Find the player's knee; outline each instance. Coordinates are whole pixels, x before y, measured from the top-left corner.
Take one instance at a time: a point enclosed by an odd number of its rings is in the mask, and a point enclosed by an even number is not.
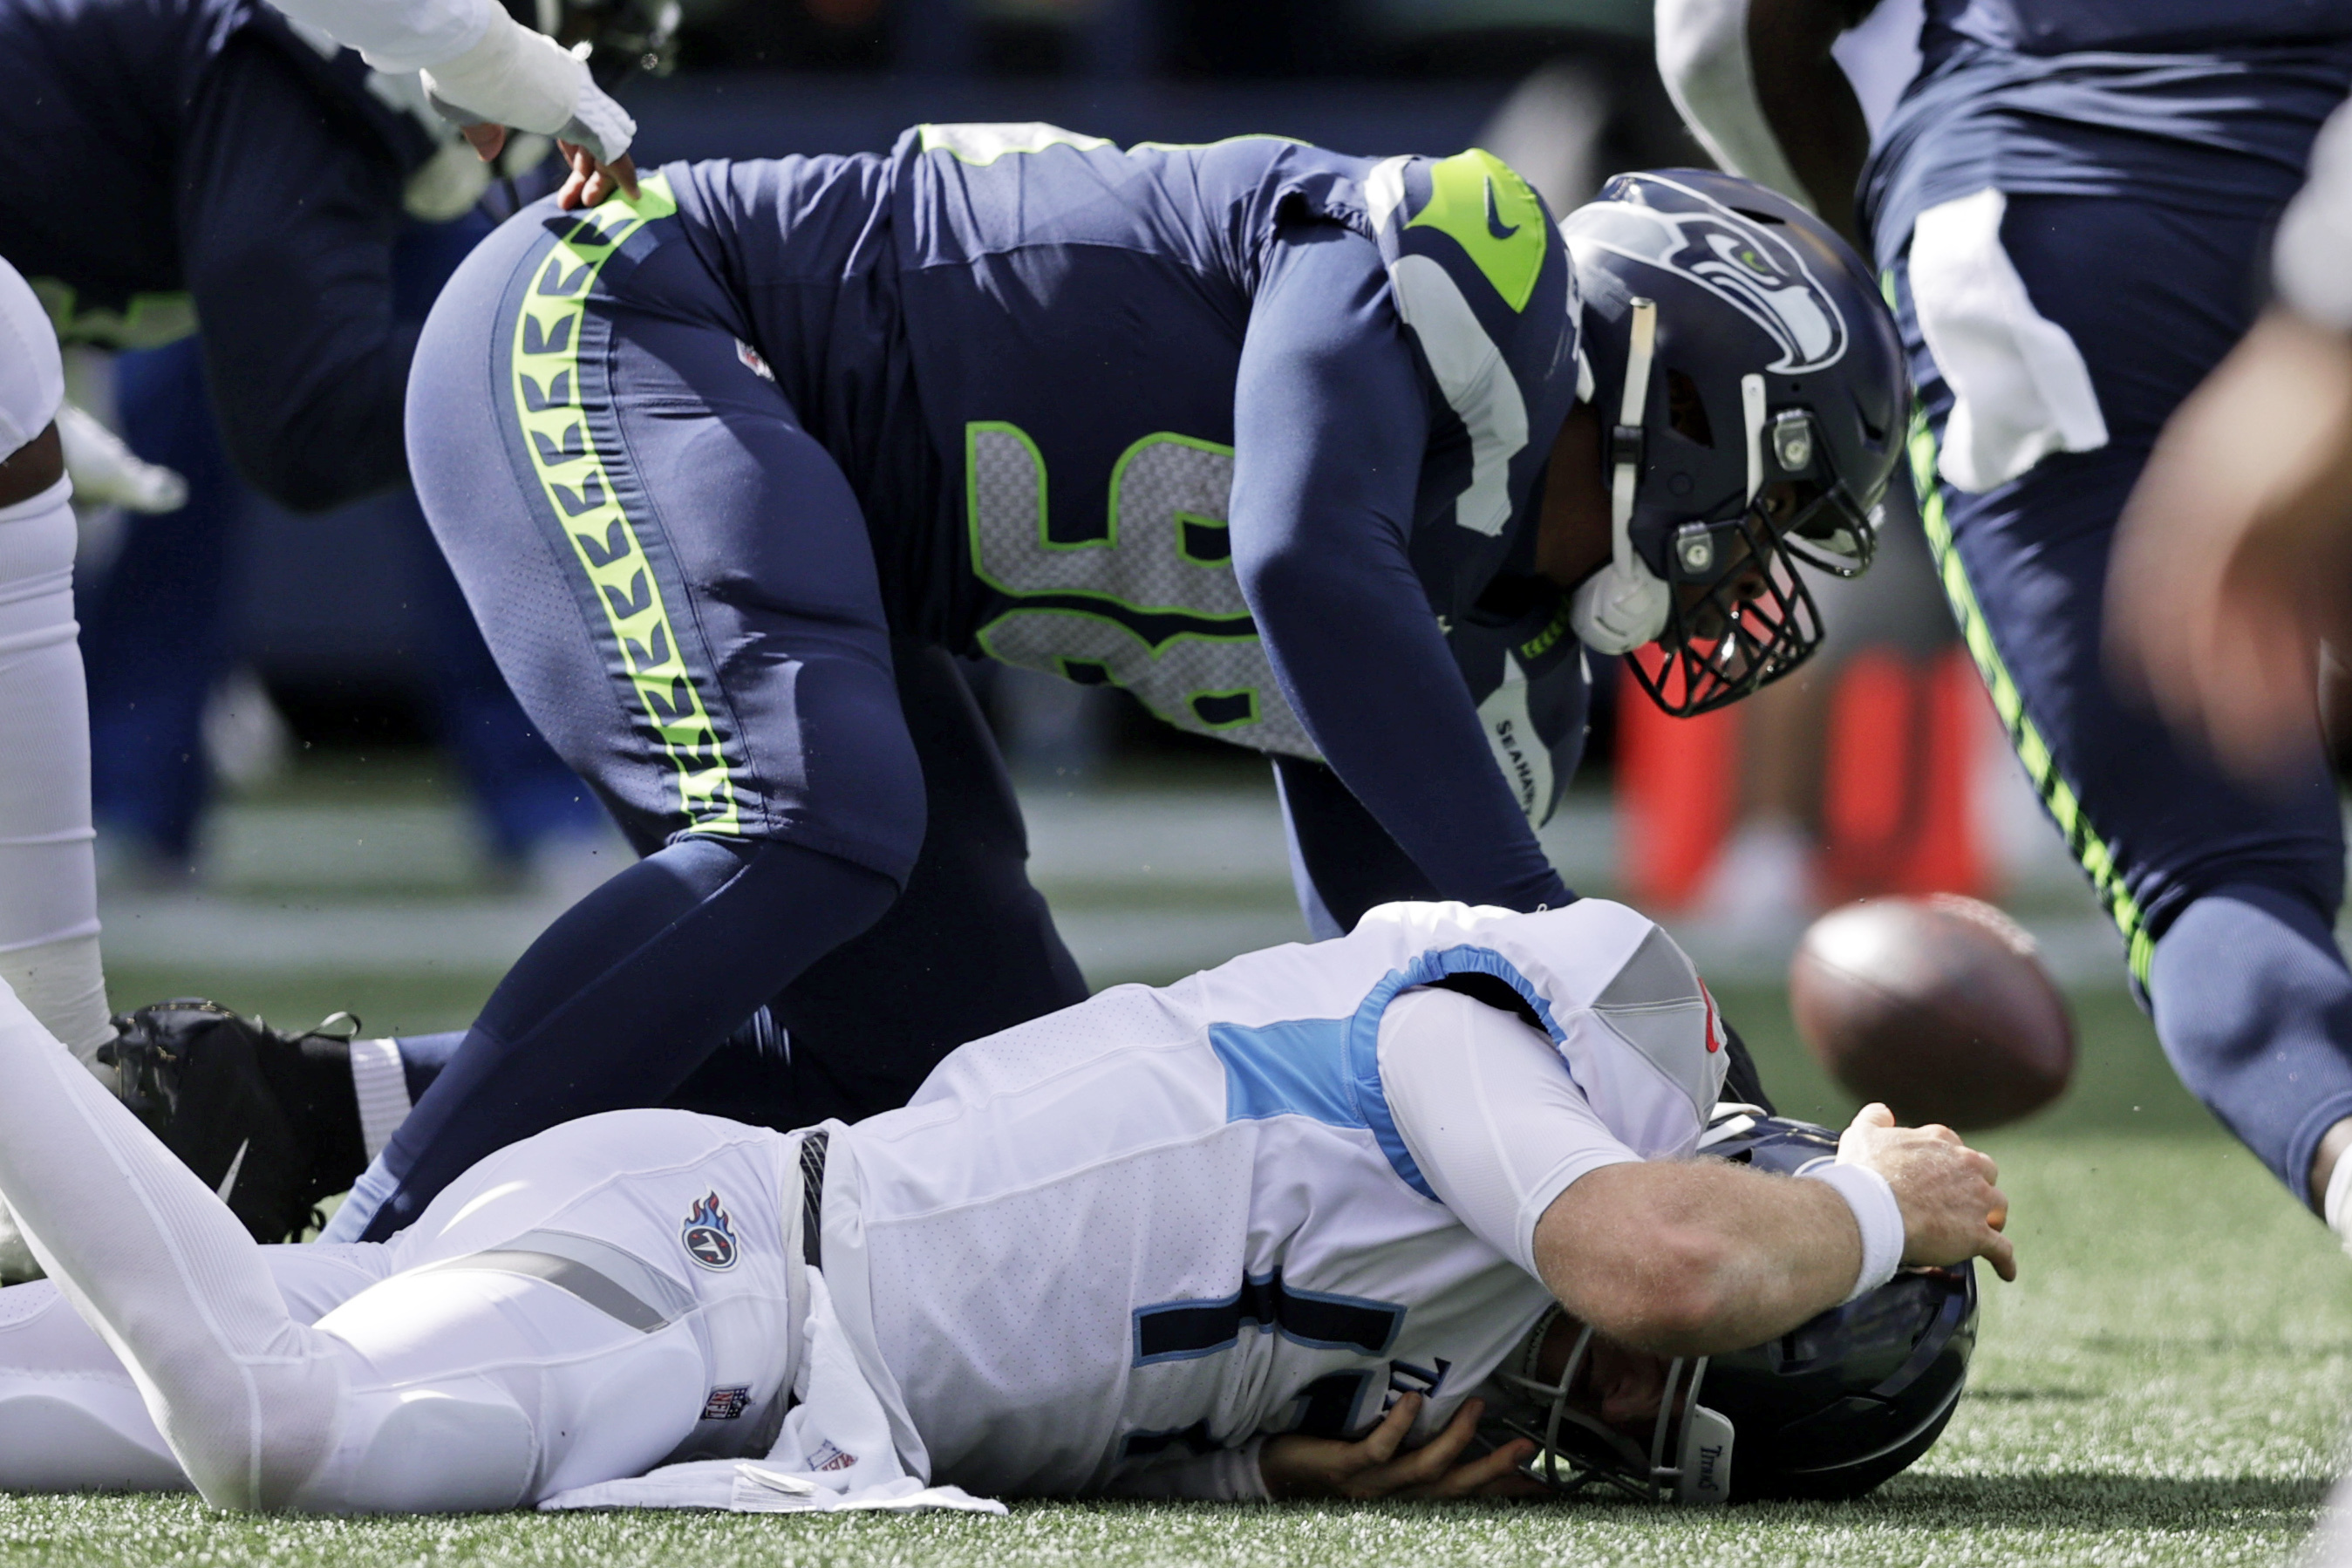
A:
[[[343,1417],[347,1437],[295,1500],[298,1508],[328,1512],[488,1511],[509,1509],[528,1500],[539,1456],[533,1424],[521,1409],[498,1390],[481,1384],[458,1390],[418,1388],[387,1390],[352,1397]]]
[[[2205,1075],[2276,1057],[2290,1040],[2330,1041],[2352,1028],[2352,977],[2334,940],[2331,922],[2302,891],[2268,884],[2242,883],[2209,891],[2180,910],[2157,945],[2148,978],[2158,1035],[2192,1089],[2205,1092]]]
[[[2192,973],[2198,989],[2235,984],[2260,990],[2272,983],[2255,979],[2259,970],[2283,965],[2289,970],[2300,970],[2312,951],[2323,957],[2323,966],[2341,973],[2343,964],[2334,942],[2332,910],[2303,879],[2284,875],[2269,879],[2234,882],[2202,892],[2176,915],[2157,944],[2151,976],[2168,972],[2176,979]],[[2234,961],[2213,963],[2231,954]]]

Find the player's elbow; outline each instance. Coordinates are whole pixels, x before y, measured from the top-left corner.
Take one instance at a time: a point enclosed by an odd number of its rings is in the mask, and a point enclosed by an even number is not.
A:
[[[271,409],[222,410],[223,440],[240,476],[255,489],[278,505],[294,512],[320,512],[396,485],[406,476],[396,412],[367,411],[371,416],[355,417],[351,410],[316,402]]]
[[[1271,541],[1251,541],[1236,529],[1233,557],[1234,571],[1246,602],[1261,621],[1270,616],[1278,618],[1302,605],[1310,604],[1328,589],[1332,574],[1328,561],[1318,563],[1316,552],[1307,541],[1293,536]]]
[[[1599,1331],[1622,1342],[1662,1355],[1700,1355],[1725,1349],[1724,1331],[1740,1314],[1738,1268],[1729,1241],[1706,1226],[1667,1222],[1651,1230],[1640,1258],[1622,1271],[1606,1300],[1594,1303],[1587,1318]]]
[[[234,454],[240,475],[258,492],[283,509],[299,513],[324,511],[366,492],[352,490],[349,476],[324,465],[303,460],[299,456],[259,447]]]

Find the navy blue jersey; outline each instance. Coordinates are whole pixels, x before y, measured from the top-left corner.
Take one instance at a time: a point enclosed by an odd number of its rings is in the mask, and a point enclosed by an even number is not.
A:
[[[240,40],[253,40],[317,89],[310,120],[331,120],[360,146],[404,174],[431,151],[423,128],[368,89],[369,71],[351,51],[322,52],[299,37],[283,17],[257,0],[0,0],[0,137],[12,150],[9,200],[0,205],[0,251],[37,287],[65,336],[151,347],[193,328],[180,226],[157,219],[178,205],[184,183],[208,175],[207,109],[220,60]],[[253,151],[289,135],[281,124],[256,126]],[[271,171],[247,165],[244,179],[263,181]]]
[[[2352,7],[2338,0],[1928,0],[1919,76],[1882,131],[1863,185],[1864,210],[1883,267],[1906,245],[1920,210],[1989,187],[2020,195],[2123,195],[2200,211],[2261,217],[2274,211],[2299,187],[2315,129],[2352,87]]]
[[[1925,0],[1929,35],[1943,31],[2003,50],[2037,56],[2085,51],[2196,52],[2340,37],[2352,31],[2352,10],[2340,0]]]
[[[1500,772],[1444,632],[1501,571],[1530,568],[1537,481],[1576,389],[1578,304],[1561,242],[1539,197],[1491,154],[1372,161],[1273,138],[1128,149],[1043,126],[946,126],[910,131],[886,162],[846,175],[887,186],[850,268],[859,279],[825,307],[904,345],[830,363],[824,389],[777,367],[846,470],[868,509],[898,626],[1079,681],[1119,683],[1168,722],[1280,754],[1322,755],[1450,895],[1528,907],[1561,892]],[[762,311],[806,310],[803,293],[767,286],[793,272],[790,195],[759,195],[763,164],[680,172],[680,211],[707,235],[756,332]]]
[[[415,327],[394,321],[390,255],[401,225],[403,180],[432,150],[424,127],[377,92],[357,55],[313,47],[258,0],[0,0],[0,143],[10,150],[7,199],[0,202],[0,252],[30,279],[66,339],[152,346],[204,326],[208,378],[230,450],[247,477],[276,500],[299,507],[324,506],[396,482],[404,471],[398,411]]]

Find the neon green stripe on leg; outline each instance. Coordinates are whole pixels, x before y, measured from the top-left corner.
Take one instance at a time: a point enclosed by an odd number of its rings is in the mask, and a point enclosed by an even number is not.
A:
[[[1908,446],[1922,521],[1940,579],[1971,654],[2021,763],[2126,942],[2130,972],[2145,985],[2155,942],[2110,849],[2094,827],[2072,784],[2063,777],[2053,752],[2026,712],[2021,692],[2003,662],[1951,535],[1937,473],[1937,446],[1923,408],[1915,408]]]
[[[734,835],[741,829],[730,770],[692,672],[684,661],[670,609],[641,546],[636,524],[620,505],[604,455],[598,451],[581,402],[579,345],[590,285],[621,244],[649,222],[676,213],[677,204],[662,175],[644,177],[639,199],[614,197],[586,213],[541,261],[516,320],[511,394],[537,477],[602,605],[647,721],[677,772],[681,811],[698,833]]]

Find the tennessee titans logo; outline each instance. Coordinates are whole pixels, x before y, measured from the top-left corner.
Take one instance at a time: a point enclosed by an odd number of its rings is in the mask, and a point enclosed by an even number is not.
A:
[[[739,1257],[739,1246],[730,1217],[714,1191],[695,1205],[685,1220],[681,1235],[684,1247],[697,1264],[713,1270],[731,1269]]]
[[[1650,174],[1648,180],[1680,192],[1694,205],[1688,209],[1669,211],[1622,200],[1593,203],[1564,221],[1561,229],[1573,246],[1593,246],[1679,275],[1722,298],[1775,340],[1782,354],[1769,369],[1784,374],[1818,370],[1840,360],[1848,342],[1845,322],[1801,255],[1768,227],[1671,180]]]

